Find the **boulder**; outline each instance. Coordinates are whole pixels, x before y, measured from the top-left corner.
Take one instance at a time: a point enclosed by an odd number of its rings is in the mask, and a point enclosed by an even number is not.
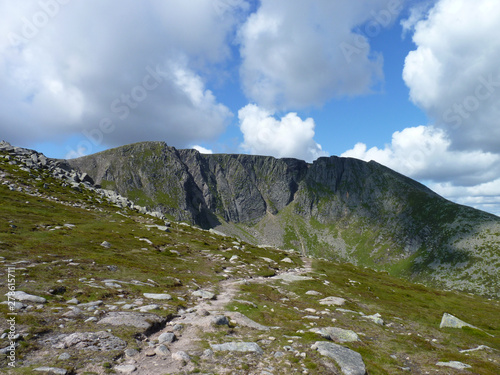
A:
[[[467,327],[474,328],[478,328],[461,320],[450,314],[446,313],[444,313],[440,324],[440,328],[458,328]]]
[[[137,370],[136,366],[134,365],[116,365],[118,366],[114,366],[114,370],[118,372],[118,373],[129,374],[130,374]]]
[[[176,340],[176,336],[174,333],[170,332],[167,332],[162,334],[158,337],[158,341],[160,344],[165,343],[171,343],[175,341]]]
[[[197,290],[192,293],[193,296],[198,297],[202,299],[209,300],[211,300],[215,299],[215,294],[211,292],[203,290]]]
[[[46,299],[42,297],[37,296],[26,293],[23,291],[15,291],[13,296],[15,300],[20,301],[26,301],[36,303],[46,303]]]
[[[362,319],[365,319],[370,320],[379,325],[384,325],[384,322],[379,313],[375,313],[377,314],[367,316],[363,316]]]
[[[155,293],[143,293],[144,297],[151,299],[158,300],[170,300],[172,299],[171,295],[165,293],[161,294]]]
[[[333,341],[342,342],[352,342],[359,341],[358,335],[353,331],[335,327],[327,327],[325,328],[314,328],[309,331],[311,332],[319,334],[324,338]]]
[[[335,297],[331,296],[320,300],[319,302],[321,305],[334,306],[340,306],[344,305],[346,301],[345,299],[340,297]]]
[[[343,375],[366,375],[366,368],[364,363],[360,354],[348,348],[329,342],[317,342],[310,348],[317,351],[322,355],[333,359],[341,369]]]

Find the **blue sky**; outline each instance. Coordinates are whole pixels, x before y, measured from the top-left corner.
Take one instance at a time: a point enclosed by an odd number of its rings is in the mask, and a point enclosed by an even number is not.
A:
[[[14,144],[39,150],[52,158],[74,157],[137,141],[160,140],[178,148],[196,147],[203,152],[224,153],[249,153],[313,160],[317,157],[335,155],[374,160],[420,181],[451,200],[500,215],[500,67],[500,39],[496,36],[500,17],[500,3],[494,0],[359,0],[355,1],[339,0],[208,0],[84,1],[48,0],[15,2],[0,0],[0,137]]]

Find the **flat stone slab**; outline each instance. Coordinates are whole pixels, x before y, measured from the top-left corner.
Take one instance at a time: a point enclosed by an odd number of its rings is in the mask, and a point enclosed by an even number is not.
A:
[[[114,367],[114,370],[120,373],[126,374],[130,374],[137,370],[137,367],[133,365],[118,365]]]
[[[366,368],[364,363],[360,354],[348,348],[329,342],[317,342],[310,348],[317,351],[322,355],[332,359],[340,366],[343,375],[366,375]]]
[[[259,354],[262,354],[263,352],[259,345],[253,342],[227,342],[229,343],[217,344],[211,344],[212,351],[228,351],[233,352],[231,351],[242,352],[251,352]]]
[[[144,297],[151,299],[158,300],[170,300],[172,299],[171,295],[164,293],[160,294],[156,293],[143,293]]]
[[[108,332],[102,331],[98,332],[78,332],[68,335],[61,335],[53,340],[53,348],[64,349],[72,347],[78,349],[82,349],[96,351],[118,350],[122,350],[128,345],[125,341],[115,336]]]
[[[444,367],[448,367],[460,370],[471,368],[471,366],[458,361],[452,361],[448,362],[440,362],[436,363],[437,366]]]
[[[26,301],[36,303],[46,303],[46,299],[45,298],[29,294],[23,291],[15,291],[13,296],[15,300],[20,301]]]
[[[345,298],[337,297],[330,296],[322,299],[318,302],[322,305],[333,306],[341,306],[345,304],[346,302]]]
[[[65,375],[67,374],[67,370],[66,369],[51,367],[41,367],[33,369],[33,371],[43,373],[54,375]]]
[[[260,324],[256,322],[244,315],[238,312],[226,312],[225,315],[229,316],[232,320],[236,321],[238,325],[259,330],[266,331],[270,330],[270,328],[264,325]]]
[[[97,322],[97,324],[106,324],[114,326],[129,326],[141,329],[147,332],[154,328],[163,326],[166,322],[165,318],[149,313],[121,312],[109,312],[104,318]]]
[[[359,336],[353,331],[340,328],[336,327],[327,327],[323,328],[313,328],[309,331],[311,332],[319,334],[324,338],[330,340],[338,342],[352,342],[359,341]]]
[[[284,274],[280,275],[272,277],[272,279],[277,280],[281,280],[289,282],[313,280],[313,278],[311,277],[298,275],[288,274]]]

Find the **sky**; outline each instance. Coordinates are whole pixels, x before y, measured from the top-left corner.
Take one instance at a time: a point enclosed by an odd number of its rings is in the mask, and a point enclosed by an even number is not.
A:
[[[298,158],[311,162],[320,157],[334,155],[376,161],[421,182],[448,199],[500,215],[500,39],[497,28],[500,23],[500,2],[496,0],[181,0],[26,0],[20,1],[0,0],[0,137],[14,145],[35,149],[55,158],[73,158],[129,143],[159,140],[177,148],[195,148],[204,153],[244,153]]]

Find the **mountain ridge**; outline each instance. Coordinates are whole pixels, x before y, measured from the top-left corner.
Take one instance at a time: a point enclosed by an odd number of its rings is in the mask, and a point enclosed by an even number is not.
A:
[[[351,158],[323,157],[312,163],[290,158],[280,159],[264,156],[229,154],[201,154],[195,150],[178,150],[162,142],[141,142],[66,161],[72,167],[91,176],[96,183],[113,190],[137,203],[161,212],[173,219],[198,225],[204,229],[213,228],[253,243],[294,249],[305,254],[346,261],[447,288],[459,289],[489,295],[500,295],[498,269],[500,265],[500,217],[450,202],[419,183],[375,162],[366,162]]]

